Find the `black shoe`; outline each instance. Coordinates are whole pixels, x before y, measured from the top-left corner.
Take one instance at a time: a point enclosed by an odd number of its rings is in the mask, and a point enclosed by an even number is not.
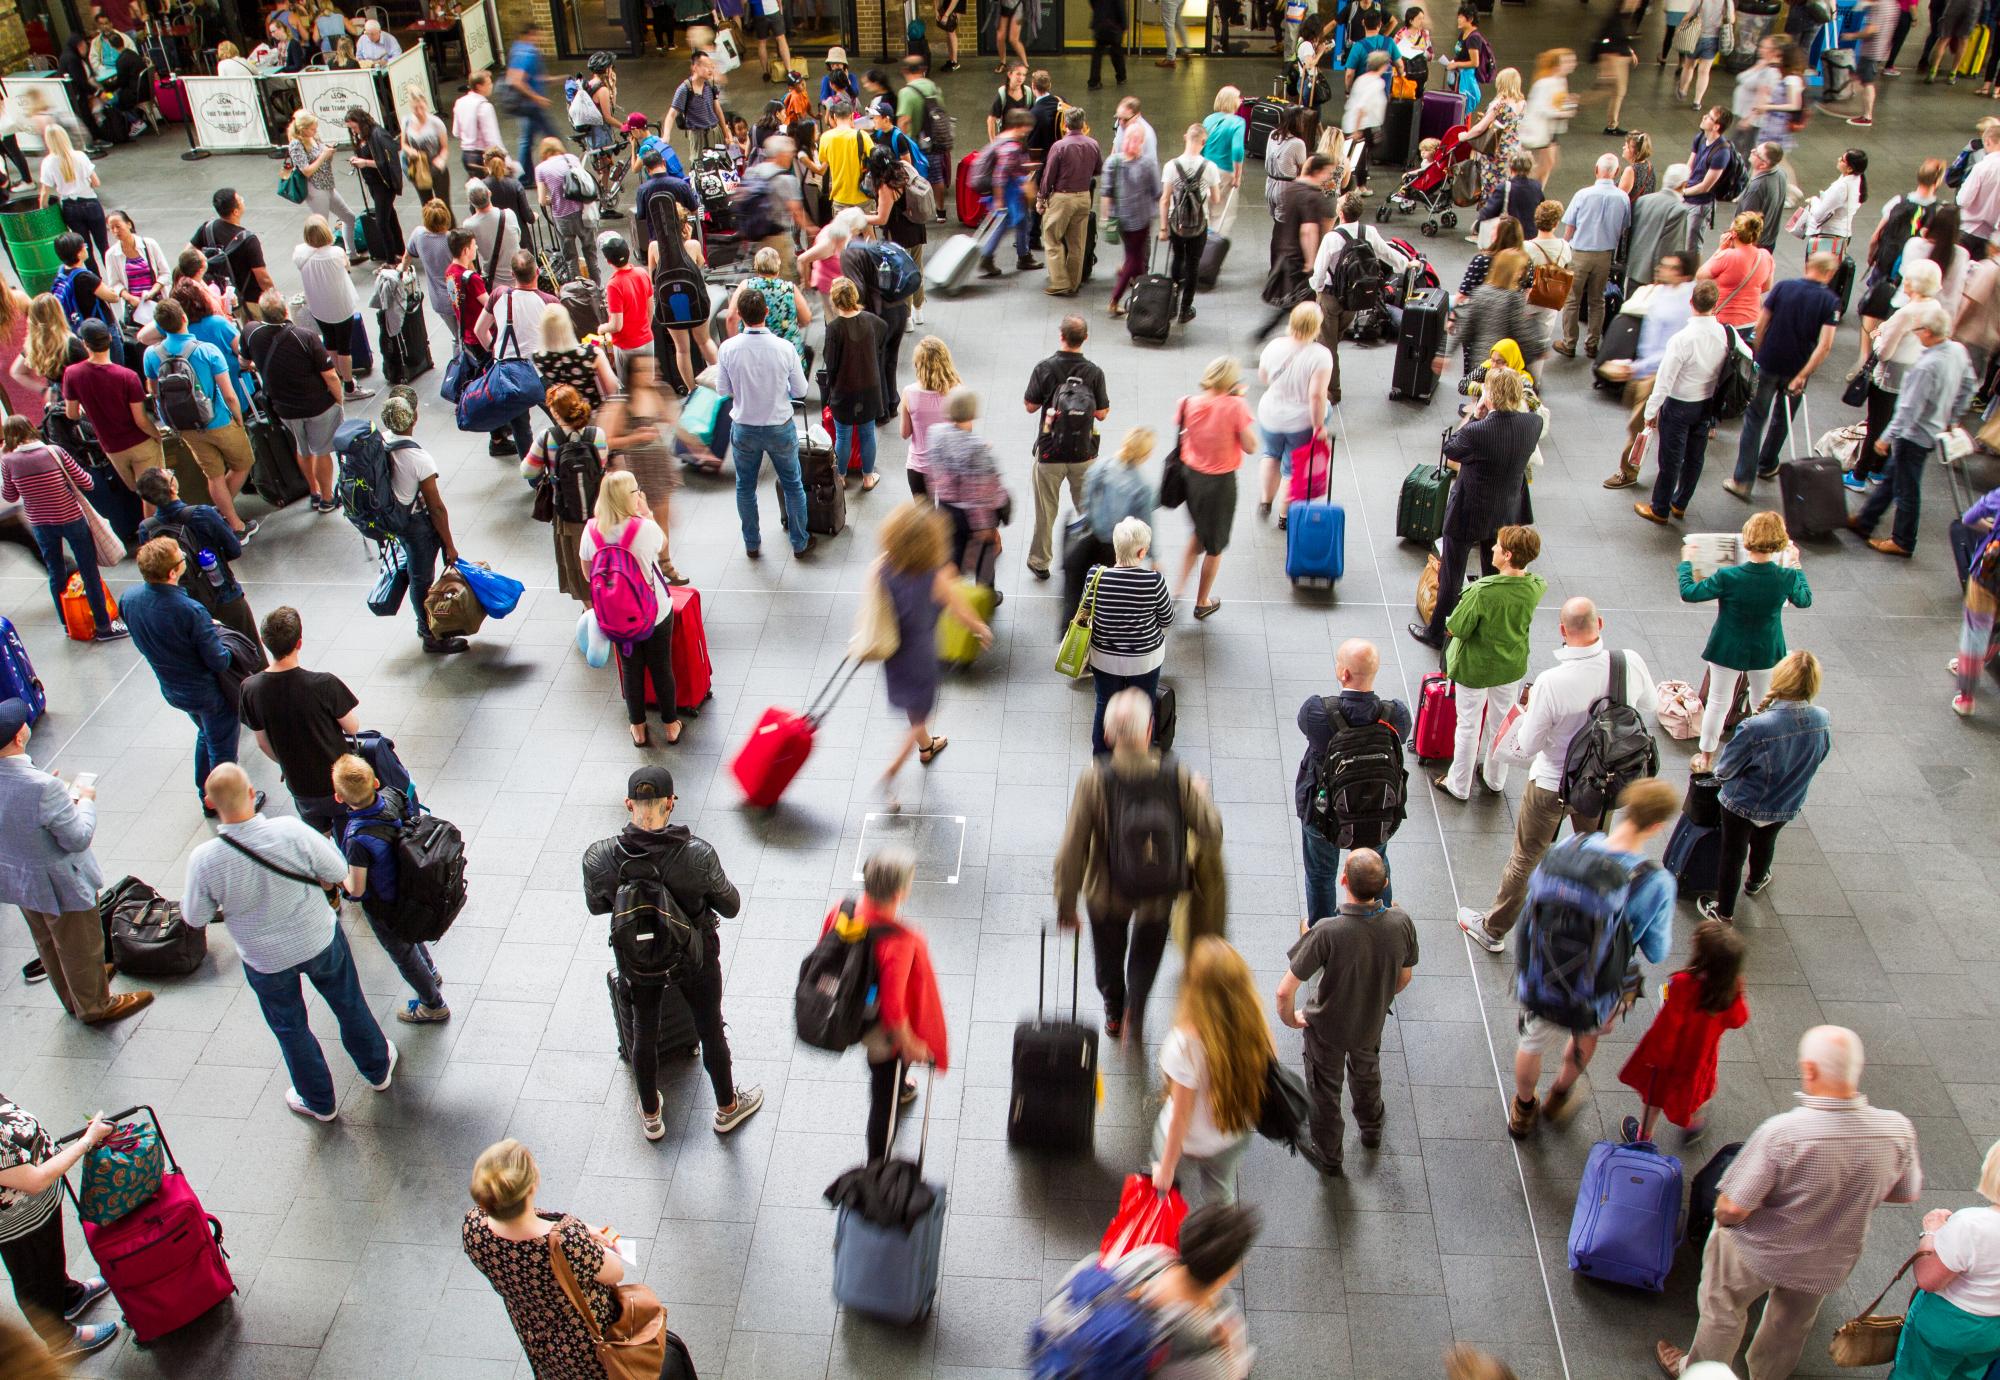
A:
[[[1017,270],[1022,271],[1033,271],[1043,267],[1042,262],[1030,256],[1017,257]]]
[[[602,209],[600,213],[600,220],[612,221],[625,219],[625,213],[616,209]]]
[[[443,639],[433,638],[426,638],[423,643],[424,653],[436,655],[449,655],[464,652],[470,647],[466,638],[455,636]]]
[[[985,278],[997,278],[1003,276],[1003,272],[991,256],[980,259],[979,276]]]
[[[1103,88],[1103,81],[1092,81],[1087,83],[1087,90],[1095,91]]]
[[[1191,306],[1182,310],[1178,315],[1176,319],[1181,324],[1186,324],[1192,321],[1196,316],[1196,310]]]
[[[1036,579],[1042,581],[1048,581],[1051,577],[1051,572],[1046,569],[1038,569],[1033,567],[1029,567]]]
[[[1363,1147],[1369,1149],[1377,1149],[1381,1146],[1383,1138],[1382,1132],[1379,1128],[1372,1130],[1361,1130],[1359,1138]]]
[[[515,448],[511,441],[504,442],[490,441],[488,451],[489,457],[519,459]]]
[[[1441,648],[1442,641],[1433,637],[1425,623],[1412,622],[1407,625],[1407,629],[1412,637],[1420,643],[1434,650]]]

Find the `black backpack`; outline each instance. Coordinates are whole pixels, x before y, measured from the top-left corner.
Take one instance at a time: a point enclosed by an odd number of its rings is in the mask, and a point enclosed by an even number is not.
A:
[[[1728,347],[1711,401],[1711,410],[1716,417],[1727,420],[1743,417],[1750,403],[1757,387],[1757,372],[1753,355],[1736,329],[1725,325]]]
[[[1354,726],[1340,717],[1336,704],[1325,703],[1325,711],[1335,728],[1325,751],[1315,766],[1315,775],[1308,801],[1308,822],[1325,838],[1343,848],[1380,848],[1394,834],[1407,813],[1407,779],[1402,740],[1393,727],[1379,719]]]
[[[571,434],[559,427],[552,428],[546,439],[556,444],[544,447],[554,451],[550,465],[548,482],[552,484],[556,514],[566,522],[581,524],[591,520],[604,475],[596,450],[597,428],[586,426]]]
[[[949,113],[938,98],[923,93],[922,140],[925,152],[940,149],[948,150],[955,145],[955,125]]]
[[[1742,157],[1733,146],[1725,145],[1726,161],[1720,175],[1711,190],[1712,197],[1718,201],[1736,201],[1741,197],[1748,183],[1748,169]]]
[[[1182,809],[1180,771],[1173,757],[1165,755],[1154,775],[1138,778],[1122,776],[1107,764],[1100,774],[1106,815],[1105,849],[1108,880],[1116,895],[1130,901],[1175,897],[1188,887],[1187,827]]]
[[[366,910],[404,943],[430,943],[442,938],[462,910],[468,895],[465,845],[458,827],[410,803],[403,794],[385,785],[380,792],[387,802],[380,818],[356,823],[355,828],[388,842],[396,862],[396,899],[367,901]]]
[[[212,617],[222,603],[221,591],[199,564],[199,554],[204,548],[184,524],[169,521],[156,517],[149,526],[153,537],[163,536],[174,540],[182,555],[184,567],[181,578],[181,587]],[[226,576],[230,568],[219,552],[213,552],[218,568]]]
[[[155,392],[160,423],[175,431],[202,431],[207,429],[214,419],[215,402],[204,389],[199,375],[193,368],[190,357],[200,342],[190,343],[186,350],[176,353],[163,342],[159,345],[160,359],[155,380]]]
[[[842,899],[836,919],[801,964],[795,994],[795,1029],[802,1043],[837,1053],[858,1043],[875,1018],[878,977],[874,957],[875,927],[864,927],[853,938],[846,932],[855,915],[856,901],[851,895]]]
[[[1386,270],[1363,229],[1349,235],[1345,227],[1337,227],[1333,233],[1341,235],[1346,242],[1333,269],[1329,286],[1332,295],[1344,311],[1358,312],[1379,307],[1383,303],[1387,277]]]
[[[1627,662],[1625,652],[1612,650],[1608,693],[1591,704],[1586,725],[1572,738],[1566,752],[1558,791],[1562,804],[1571,814],[1601,820],[1607,817],[1625,786],[1636,780],[1657,775],[1659,760],[1657,743],[1637,710],[1627,703]]]
[[[238,246],[249,238],[249,232],[243,231],[222,242],[217,232],[218,225],[237,230],[219,219],[205,223],[192,243],[203,253],[205,264],[205,280],[221,289],[231,289],[235,285],[229,257]]]
[[[1073,374],[1061,381],[1043,413],[1039,457],[1042,461],[1053,463],[1079,463],[1090,460],[1095,429],[1095,397],[1090,385],[1080,376]]]
[[[1632,933],[1621,912],[1634,884],[1658,865],[1646,860],[1631,868],[1609,852],[1585,847],[1583,837],[1573,837],[1550,849],[1530,876],[1517,939],[1516,998],[1527,1011],[1573,1032],[1595,1031],[1602,1023],[1607,998],[1617,998],[1632,988],[1635,952]]]
[[[1166,220],[1170,234],[1186,238],[1205,233],[1209,225],[1206,180],[1200,165],[1191,174],[1179,158],[1169,164],[1174,170],[1174,179]]]
[[[652,854],[628,852],[618,845],[618,886],[615,893],[609,941],[622,979],[641,986],[681,985],[694,976],[704,963],[710,936],[705,928],[688,917],[664,881],[663,859]]]

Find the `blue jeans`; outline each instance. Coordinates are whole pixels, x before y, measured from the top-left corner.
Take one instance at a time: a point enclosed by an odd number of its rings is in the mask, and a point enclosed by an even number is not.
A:
[[[731,432],[736,483],[736,501],[746,551],[757,551],[761,544],[756,488],[764,457],[768,455],[777,476],[780,500],[794,551],[802,551],[807,541],[805,496],[798,458],[798,434],[795,426],[789,421],[777,424],[755,426],[735,423]]]
[[[1674,509],[1684,510],[1689,504],[1702,470],[1712,423],[1706,401],[1683,401],[1669,398],[1663,404],[1657,417],[1657,432],[1659,441],[1658,472],[1650,504],[1654,515],[1664,518]]]
[[[80,517],[70,523],[33,527],[33,533],[48,572],[49,589],[60,621],[62,614],[61,598],[67,583],[67,566],[62,554],[65,541],[80,573],[96,627],[100,631],[107,629],[111,621],[95,553],[95,548],[88,523]]]
[[[194,773],[198,796],[204,792],[207,777],[216,766],[237,761],[240,720],[236,711],[223,700],[219,690],[213,690],[208,700],[192,700],[173,704],[189,715],[198,730],[194,756]]]
[[[1768,477],[1778,470],[1792,425],[1796,423],[1803,397],[1788,393],[1788,380],[1760,372],[1755,391],[1743,418],[1733,479],[1737,485],[1747,487],[1759,473]],[[1789,417],[1776,416],[1773,405],[1781,391],[1786,396]]]
[[[1891,533],[1893,539],[1904,551],[1914,551],[1918,534],[1921,479],[1925,462],[1933,446],[1927,442],[1899,439],[1894,441],[1887,461],[1888,483],[1873,486],[1854,521],[1864,536],[1871,536],[1883,513],[1893,500],[1895,510]]]
[[[521,122],[521,136],[516,158],[525,170],[535,167],[533,156],[535,144],[543,137],[559,137],[546,112],[548,108],[535,103],[529,103],[519,117]]]
[[[258,1000],[267,1024],[278,1041],[293,1088],[310,1109],[323,1116],[336,1110],[335,1088],[321,1046],[309,1026],[301,979],[311,982],[334,1015],[340,1031],[341,1043],[365,1079],[374,1084],[387,1076],[390,1068],[387,1040],[367,1006],[346,939],[336,927],[332,942],[317,956],[293,967],[266,974],[244,965],[243,974]]]
[[[1325,838],[1308,823],[1301,821],[1301,831],[1308,918],[1314,922],[1337,913],[1341,899],[1340,876],[1343,849]],[[1392,881],[1385,845],[1374,850],[1382,858],[1385,871],[1385,886],[1380,898],[1385,905],[1392,902]]]
[[[996,220],[991,241],[981,247],[985,258],[994,258],[1004,242],[1009,226],[1013,228],[1017,258],[1025,259],[1031,256],[1031,214],[1019,178],[1007,183],[999,208],[1003,212]]]
[[[364,907],[364,913],[378,942],[421,1002],[428,1007],[440,1007],[445,1004],[439,972],[432,958],[427,944],[406,942],[400,939],[380,922]]]
[[[836,420],[834,424],[834,449],[837,473],[845,473],[846,460],[853,452],[851,448],[858,437],[863,476],[872,475],[876,470],[877,447],[876,428],[872,422],[850,424]]]
[[[424,603],[436,578],[441,546],[437,533],[426,513],[418,513],[409,524],[401,540],[405,552],[410,580],[408,598],[421,638],[426,642],[433,640]]]
[[[1094,755],[1102,755],[1109,751],[1102,732],[1106,707],[1112,696],[1127,688],[1139,688],[1156,702],[1158,682],[1161,672],[1159,668],[1137,675],[1122,675],[1092,668],[1096,694],[1096,704],[1092,727],[1092,747]]]

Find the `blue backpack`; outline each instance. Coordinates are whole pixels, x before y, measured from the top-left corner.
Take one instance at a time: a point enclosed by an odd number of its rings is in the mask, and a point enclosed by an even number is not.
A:
[[[334,446],[337,458],[336,498],[344,515],[364,537],[378,542],[402,536],[414,512],[414,505],[399,504],[394,494],[392,450],[410,448],[417,443],[401,436],[390,442],[372,422],[356,419],[342,422],[335,433]]]
[[[1656,865],[1647,860],[1632,868],[1611,852],[1585,848],[1583,838],[1574,836],[1548,851],[1530,878],[1520,926],[1517,955],[1517,998],[1528,1011],[1572,1031],[1596,1031],[1626,988],[1634,957],[1633,935],[1621,914],[1634,884]]]
[[[855,240],[855,244],[861,248],[871,260],[877,293],[885,303],[899,302],[913,295],[921,281],[921,272],[909,250],[892,242]]]
[[[1132,1290],[1172,1260],[1164,1251],[1132,1254],[1112,1268],[1102,1265],[1094,1255],[1075,1268],[1032,1326],[1029,1337],[1030,1370],[1034,1380],[1143,1380],[1153,1372],[1162,1352],[1161,1329],[1153,1311],[1131,1297]]]
[[[92,319],[107,320],[102,303],[93,296],[86,306],[79,304],[76,294],[76,278],[83,270],[77,267],[65,267],[58,272],[49,290],[59,300],[72,331],[78,329],[83,321]]]

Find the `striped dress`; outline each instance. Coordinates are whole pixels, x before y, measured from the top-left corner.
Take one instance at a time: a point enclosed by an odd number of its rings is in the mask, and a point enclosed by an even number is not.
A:
[[[1172,621],[1173,607],[1165,576],[1147,567],[1117,566],[1100,570],[1091,622],[1091,667],[1115,675],[1141,675],[1163,665],[1165,630]]]

